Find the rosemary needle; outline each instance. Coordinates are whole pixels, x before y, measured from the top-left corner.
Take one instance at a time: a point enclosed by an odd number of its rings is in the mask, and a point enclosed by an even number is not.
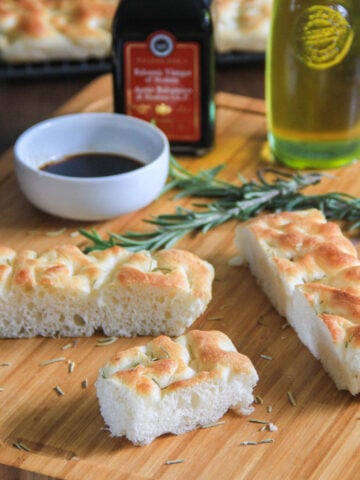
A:
[[[169,460],[165,462],[164,461],[164,465],[172,465],[182,463],[186,462],[185,461],[184,459],[177,459],[173,460]]]
[[[346,220],[352,223],[351,229],[360,227],[360,200],[345,193],[328,193],[321,195],[305,195],[299,192],[309,186],[318,184],[325,175],[320,173],[290,173],[269,168],[257,171],[257,179],[248,181],[239,175],[240,185],[231,184],[217,178],[218,173],[225,167],[222,165],[193,174],[187,170],[172,157],[170,164],[170,179],[163,192],[178,188],[179,192],[174,200],[186,197],[203,197],[211,200],[193,204],[194,209],[176,206],[174,213],[158,215],[143,221],[154,226],[153,230],[146,232],[126,231],[123,235],[110,232],[107,240],[102,238],[95,229],[87,230],[79,229],[80,233],[93,243],[84,249],[86,253],[95,250],[102,250],[118,245],[133,251],[169,248],[186,235],[193,232],[206,232],[230,220],[245,221],[265,211],[274,212],[316,208],[321,210],[328,219]]]

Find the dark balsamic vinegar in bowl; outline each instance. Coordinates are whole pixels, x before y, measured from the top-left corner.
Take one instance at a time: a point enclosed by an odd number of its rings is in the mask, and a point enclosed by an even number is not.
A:
[[[142,209],[158,198],[168,178],[170,154],[169,143],[164,133],[156,126],[133,117],[111,113],[100,113],[92,112],[62,115],[36,124],[21,135],[14,146],[15,174],[22,192],[32,205],[49,214],[79,221],[98,221],[112,218]]]
[[[86,152],[84,153],[79,153],[67,156],[58,161],[50,162],[40,167],[40,170],[50,173],[69,177],[86,178],[91,178],[115,175],[126,173],[138,169],[145,164],[136,159],[120,154],[96,152]]]

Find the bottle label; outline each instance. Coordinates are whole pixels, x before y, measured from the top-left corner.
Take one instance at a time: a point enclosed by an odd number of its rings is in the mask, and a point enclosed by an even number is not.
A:
[[[165,31],[158,31],[151,34],[145,42],[126,42],[124,48],[126,103],[126,114],[154,122],[166,134],[170,141],[188,141],[195,142],[201,139],[200,91],[200,45],[196,42],[177,42],[173,35]]]

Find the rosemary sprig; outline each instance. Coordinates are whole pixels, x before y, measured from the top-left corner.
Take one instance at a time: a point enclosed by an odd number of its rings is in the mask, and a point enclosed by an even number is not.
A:
[[[162,214],[143,221],[157,227],[149,232],[126,231],[123,235],[110,232],[107,240],[103,239],[95,229],[88,230],[80,229],[80,233],[93,243],[85,249],[86,253],[95,250],[102,250],[118,244],[132,251],[138,251],[143,249],[152,250],[171,247],[187,234],[194,232],[205,232],[232,219],[240,221],[248,220],[264,211],[288,211],[311,208],[321,209],[327,218],[353,222],[352,228],[358,228],[360,224],[360,200],[345,193],[328,193],[321,195],[303,195],[300,191],[309,186],[318,184],[325,175],[320,173],[289,173],[268,168],[257,172],[257,180],[247,181],[239,174],[240,185],[235,185],[216,178],[224,166],[222,165],[193,174],[180,165],[176,160],[172,158],[170,166],[170,180],[164,189],[164,193],[174,188],[180,190],[175,199],[186,197],[208,197],[215,201],[192,203],[196,210],[177,206],[174,214]]]

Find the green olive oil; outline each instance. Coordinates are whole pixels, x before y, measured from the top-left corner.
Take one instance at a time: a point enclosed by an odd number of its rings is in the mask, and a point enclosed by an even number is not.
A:
[[[275,0],[273,11],[272,25],[266,60],[266,91],[269,145],[275,158],[286,165],[296,168],[333,168],[341,166],[360,158],[360,0],[331,1],[317,0]]]

